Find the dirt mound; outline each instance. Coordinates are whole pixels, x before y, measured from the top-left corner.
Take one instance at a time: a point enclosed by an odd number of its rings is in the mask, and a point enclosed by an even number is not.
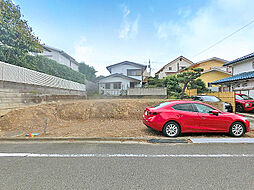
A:
[[[21,134],[31,132],[43,132],[43,127],[44,119],[47,118],[49,119],[48,126],[51,129],[57,129],[64,127],[71,126],[75,123],[83,124],[88,123],[92,129],[91,124],[93,120],[99,121],[112,120],[141,120],[143,112],[145,107],[157,104],[164,100],[152,99],[153,100],[145,99],[113,99],[111,100],[87,100],[71,102],[63,102],[46,104],[29,107],[23,109],[17,110],[12,111],[0,118],[0,137],[7,133],[4,132],[13,131],[17,131]],[[105,122],[109,124],[111,122]]]

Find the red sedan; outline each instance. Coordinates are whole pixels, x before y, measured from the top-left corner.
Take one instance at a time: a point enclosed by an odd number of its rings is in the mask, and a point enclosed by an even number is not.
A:
[[[250,97],[244,94],[235,94],[236,106],[236,111],[238,112],[249,111],[253,111],[254,109],[254,102],[253,98]]]
[[[203,103],[192,101],[168,101],[160,104],[154,107],[147,107],[144,113],[143,118],[143,123],[148,127],[158,131],[162,131],[165,136],[171,137],[175,137],[183,133],[206,133],[211,132],[230,133],[231,136],[237,137],[244,136],[245,132],[249,132],[250,124],[248,120],[243,116],[231,113],[223,112],[209,105]]]

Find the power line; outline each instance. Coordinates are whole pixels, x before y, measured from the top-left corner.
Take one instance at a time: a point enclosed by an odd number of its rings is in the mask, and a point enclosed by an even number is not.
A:
[[[223,38],[207,48],[201,51],[192,57],[193,58],[201,54],[217,45],[228,38],[240,31],[253,23],[254,23],[254,18],[252,21],[242,27],[238,29],[232,33]]]

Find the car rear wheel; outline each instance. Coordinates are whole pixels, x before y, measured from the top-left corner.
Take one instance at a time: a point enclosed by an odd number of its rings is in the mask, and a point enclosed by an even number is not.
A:
[[[234,122],[231,126],[229,132],[232,136],[236,137],[240,137],[244,135],[245,133],[245,127],[243,123],[239,122]]]
[[[236,112],[243,112],[244,110],[243,106],[241,104],[237,104],[236,107]]]
[[[163,130],[163,134],[166,136],[171,137],[175,137],[179,136],[179,135],[181,131],[181,129],[178,123],[171,121],[169,122],[168,122],[164,125]]]

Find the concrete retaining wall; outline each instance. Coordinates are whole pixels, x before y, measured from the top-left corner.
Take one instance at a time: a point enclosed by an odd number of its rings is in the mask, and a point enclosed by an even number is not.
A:
[[[127,96],[167,96],[167,88],[129,88],[127,91]]]

